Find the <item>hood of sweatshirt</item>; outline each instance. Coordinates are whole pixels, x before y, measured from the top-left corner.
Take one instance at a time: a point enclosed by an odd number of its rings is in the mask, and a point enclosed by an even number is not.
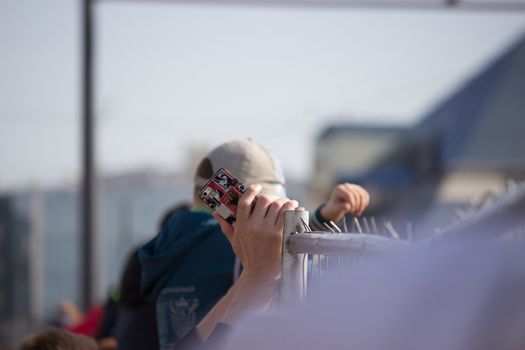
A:
[[[222,232],[219,224],[210,214],[202,212],[179,211],[173,214],[166,225],[157,236],[143,246],[138,253],[142,265],[141,292],[149,301],[154,301],[164,288],[169,287],[175,283],[184,283],[185,281],[197,279],[201,276],[232,276],[233,266],[235,257],[230,244]]]

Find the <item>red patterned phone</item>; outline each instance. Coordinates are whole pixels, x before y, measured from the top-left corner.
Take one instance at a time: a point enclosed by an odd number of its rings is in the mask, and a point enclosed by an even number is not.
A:
[[[240,197],[245,191],[245,187],[237,178],[224,168],[219,168],[209,181],[204,185],[199,194],[199,198],[207,205],[230,223],[233,224],[235,221],[238,201]]]

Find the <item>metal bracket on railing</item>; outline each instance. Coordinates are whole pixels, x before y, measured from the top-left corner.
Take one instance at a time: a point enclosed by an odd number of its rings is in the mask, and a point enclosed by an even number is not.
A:
[[[301,300],[305,296],[306,290],[306,269],[305,264],[307,263],[306,254],[291,254],[288,249],[288,240],[290,236],[302,233],[307,230],[305,223],[309,223],[309,212],[302,207],[299,207],[294,210],[289,210],[285,211],[284,216],[285,219],[284,228],[282,250],[282,263],[280,289],[280,302],[285,303],[297,301],[298,296]]]

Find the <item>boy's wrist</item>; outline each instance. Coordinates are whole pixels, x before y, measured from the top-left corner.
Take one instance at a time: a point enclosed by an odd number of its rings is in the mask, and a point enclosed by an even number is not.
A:
[[[326,203],[324,203],[318,207],[314,214],[316,219],[320,222],[327,222],[331,220],[329,219],[328,219],[325,212],[326,210]]]

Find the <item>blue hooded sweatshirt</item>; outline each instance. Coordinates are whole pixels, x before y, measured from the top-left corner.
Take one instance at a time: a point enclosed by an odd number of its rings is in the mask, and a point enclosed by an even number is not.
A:
[[[148,300],[156,301],[157,321],[160,346],[162,350],[171,350],[177,342],[200,321],[229,289],[233,282],[233,275],[235,256],[227,239],[222,232],[218,223],[209,213],[181,211],[173,214],[166,225],[157,236],[140,249],[139,254],[143,269],[141,284],[142,293]]]

